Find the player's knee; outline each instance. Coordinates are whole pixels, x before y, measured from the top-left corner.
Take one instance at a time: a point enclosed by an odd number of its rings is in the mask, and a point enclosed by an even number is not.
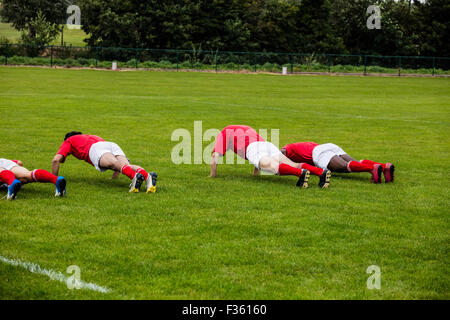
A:
[[[271,167],[271,172],[276,173],[278,172],[279,167],[280,163],[278,161],[274,160],[271,162],[270,169]]]
[[[270,169],[272,162],[271,164],[271,159],[266,157],[264,157],[260,159],[259,163],[259,167],[262,169]]]

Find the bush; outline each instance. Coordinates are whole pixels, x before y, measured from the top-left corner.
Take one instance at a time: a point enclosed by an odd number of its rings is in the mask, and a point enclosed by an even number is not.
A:
[[[281,71],[281,69],[280,65],[276,64],[268,63],[269,62],[265,63],[262,67],[263,70],[270,72]]]
[[[151,61],[146,61],[142,63],[139,65],[145,68],[159,68],[159,64],[157,62]]]
[[[6,46],[0,44],[0,65],[5,63],[6,55],[8,64],[17,65],[50,66],[50,48],[45,48],[39,56],[35,57],[26,56],[27,52],[27,47],[25,46],[10,44],[6,51]],[[53,48],[53,64],[58,66],[73,67],[88,67],[92,68],[96,67],[96,59],[91,58],[93,50],[79,50],[68,48],[61,49]],[[241,63],[231,62],[225,63],[222,58],[223,63],[217,65],[217,70],[224,70],[237,71],[241,70],[275,72],[281,72],[282,67],[287,67],[291,72],[291,65],[286,63],[282,64],[267,62],[262,65],[253,65],[246,60]],[[175,69],[178,65],[169,61],[170,57],[159,55],[160,61],[149,60],[137,63],[139,68]],[[293,72],[328,72],[328,66],[317,61],[309,63],[299,63],[293,65]],[[216,66],[214,61],[204,61],[200,61],[192,62],[186,60],[178,64],[179,69],[204,70],[214,70]],[[363,73],[365,69],[363,65],[339,64],[330,66],[330,71],[336,73]],[[384,73],[397,74],[399,69],[393,68],[389,68],[376,65],[371,65],[366,67],[367,73]],[[432,68],[406,68],[401,70],[401,74],[426,74],[430,75],[434,72]],[[136,68],[136,59],[133,58],[126,61],[118,61],[118,68]],[[112,60],[98,60],[98,68],[112,69]],[[434,74],[441,75],[446,75],[450,74],[450,70],[436,69]]]

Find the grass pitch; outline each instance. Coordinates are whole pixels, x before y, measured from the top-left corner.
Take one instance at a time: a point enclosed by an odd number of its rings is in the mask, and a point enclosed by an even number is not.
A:
[[[449,299],[449,215],[450,83],[449,79],[250,75],[169,72],[123,72],[0,67],[1,157],[24,160],[25,167],[50,169],[51,160],[67,131],[76,130],[99,135],[120,145],[132,161],[159,173],[158,193],[127,194],[128,179],[110,180],[110,173],[100,173],[86,163],[69,156],[60,173],[68,179],[68,196],[63,199],[53,198],[54,186],[46,184],[25,185],[15,202],[0,201],[0,256],[36,263],[45,268],[64,273],[69,265],[80,266],[82,281],[95,283],[113,290],[105,294],[87,290],[68,290],[66,284],[0,262],[0,299],[399,299]],[[311,177],[311,188],[304,190],[295,187],[296,178],[271,176],[251,177],[252,165],[221,165],[216,179],[208,179],[209,165],[176,165],[171,162],[172,132],[178,128],[192,129],[195,120],[203,120],[203,130],[211,128],[221,129],[228,124],[246,124],[256,128],[280,129],[280,145],[297,141],[334,142],[354,157],[393,162],[397,168],[395,184],[370,185],[368,174],[334,174],[329,190],[319,190],[316,177]],[[366,268],[377,264],[381,270],[381,290],[368,290]]]

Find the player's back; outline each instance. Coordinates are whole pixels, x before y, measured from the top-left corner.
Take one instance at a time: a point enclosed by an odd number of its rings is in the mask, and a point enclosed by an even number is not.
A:
[[[64,143],[69,143],[71,147],[71,152],[76,158],[84,160],[88,159],[88,156],[90,148],[95,143],[104,141],[104,139],[98,136],[94,135],[83,134],[81,135],[75,135],[67,139]]]
[[[313,150],[318,144],[314,142],[299,142],[295,143],[289,144],[283,147],[286,151],[287,152],[286,156],[293,161],[299,163],[304,162],[309,164],[313,163],[312,156]]]

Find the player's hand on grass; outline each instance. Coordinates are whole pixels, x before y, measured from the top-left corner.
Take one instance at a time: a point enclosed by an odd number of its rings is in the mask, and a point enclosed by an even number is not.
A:
[[[119,175],[120,177],[120,172],[116,171],[114,171],[112,177],[110,178],[114,179],[118,179]]]

